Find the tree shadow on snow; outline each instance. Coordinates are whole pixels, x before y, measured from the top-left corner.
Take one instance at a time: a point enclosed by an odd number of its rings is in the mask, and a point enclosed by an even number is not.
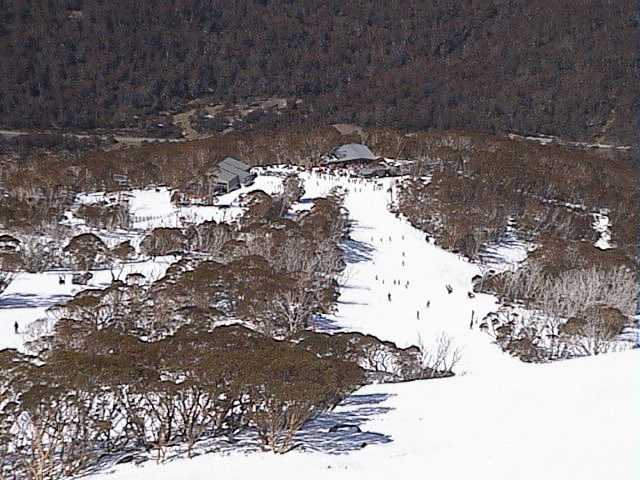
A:
[[[342,243],[342,249],[344,253],[346,262],[349,263],[358,263],[371,260],[372,254],[375,249],[373,246],[368,243],[351,239],[349,239]]]
[[[379,405],[391,396],[387,394],[364,394],[350,396],[340,404],[337,411],[326,412],[305,424],[301,431],[297,433],[295,438],[300,450],[326,453],[331,454],[344,454],[361,449],[369,445],[389,443],[393,440],[389,435],[365,430],[363,424],[377,416],[387,413],[392,408]]]
[[[350,396],[340,403],[338,407],[341,411],[326,412],[306,423],[294,438],[295,449],[308,452],[317,452],[338,455],[357,451],[369,445],[390,443],[394,440],[388,435],[364,430],[363,424],[375,417],[386,413],[392,409],[380,405],[393,395],[387,394],[364,394]],[[254,430],[250,429],[231,437],[223,436],[200,441],[194,447],[191,456],[195,457],[205,454],[227,455],[235,453],[250,454],[264,451]],[[116,464],[129,463],[140,464],[153,461],[157,454],[154,450],[144,451],[133,449],[115,454],[106,454],[99,456],[97,463],[85,471],[81,476],[83,478],[99,472],[110,471]],[[169,447],[165,459],[167,463],[185,457],[187,452],[185,444],[176,444]]]
[[[323,413],[316,418],[307,422],[294,437],[295,450],[333,454],[346,454],[364,448],[368,445],[389,443],[393,441],[389,435],[365,430],[363,425],[377,416],[383,415],[393,409],[380,405],[393,395],[387,394],[358,394],[350,396],[341,402],[336,410]],[[208,453],[225,454],[241,452],[245,454],[264,451],[261,446],[255,431],[250,429],[233,436],[233,440],[226,437],[220,437],[200,442],[194,450],[194,456]],[[184,456],[184,448],[178,448],[167,454],[167,461]]]
[[[338,304],[347,305],[367,305],[369,304],[365,302],[347,301],[338,300],[337,302]]]
[[[0,310],[7,309],[19,309],[43,307],[48,307],[55,304],[69,299],[70,295],[53,295],[43,296],[35,294],[19,294],[12,294],[0,296]]]
[[[314,316],[312,323],[313,327],[313,330],[321,332],[336,332],[341,330],[340,326],[338,325],[336,321],[325,316],[320,314]]]

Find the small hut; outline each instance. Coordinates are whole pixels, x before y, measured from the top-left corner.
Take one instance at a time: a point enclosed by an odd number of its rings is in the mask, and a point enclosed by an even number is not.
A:
[[[232,157],[226,157],[218,164],[218,168],[222,171],[237,175],[239,179],[241,185],[245,186],[252,184],[256,176],[250,172],[250,166],[243,162]]]

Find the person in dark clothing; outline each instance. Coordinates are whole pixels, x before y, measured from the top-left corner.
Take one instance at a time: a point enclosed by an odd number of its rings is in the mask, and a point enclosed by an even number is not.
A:
[[[15,334],[18,334],[19,332],[19,325],[17,321],[15,322],[14,323],[14,328]]]

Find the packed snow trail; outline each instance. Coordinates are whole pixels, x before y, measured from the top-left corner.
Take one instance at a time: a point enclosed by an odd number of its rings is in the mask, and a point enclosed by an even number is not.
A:
[[[382,339],[395,342],[400,346],[417,345],[421,339],[427,347],[442,333],[448,335],[461,352],[462,360],[458,367],[460,372],[483,373],[517,367],[520,363],[501,351],[492,341],[492,337],[478,329],[480,320],[488,313],[499,308],[494,297],[480,294],[471,295],[473,276],[481,273],[479,267],[426,241],[425,234],[391,212],[387,206],[391,200],[393,179],[370,181],[327,175],[303,174],[307,198],[326,195],[333,186],[342,186],[346,191],[345,204],[351,218],[355,223],[350,240],[345,243],[348,264],[336,314],[329,317],[329,327],[372,334]]]

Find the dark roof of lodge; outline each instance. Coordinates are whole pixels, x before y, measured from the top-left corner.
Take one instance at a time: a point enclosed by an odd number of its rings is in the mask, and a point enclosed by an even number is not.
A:
[[[353,143],[350,143],[334,148],[326,158],[326,163],[335,163],[359,160],[376,160],[377,158],[366,145]]]
[[[20,241],[16,238],[10,235],[6,234],[2,234],[1,236],[0,234],[0,242],[20,243]]]

